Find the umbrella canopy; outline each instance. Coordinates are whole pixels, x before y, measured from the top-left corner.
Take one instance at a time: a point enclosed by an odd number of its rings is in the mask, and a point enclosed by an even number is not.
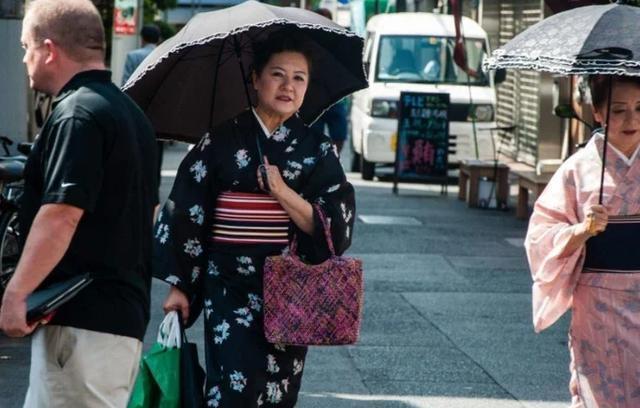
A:
[[[619,4],[599,5],[580,7],[550,16],[527,29],[493,52],[491,57],[485,60],[483,68],[489,70],[501,68],[508,68],[541,71],[560,74],[603,74],[640,76],[640,42],[636,33],[640,19],[640,8]]]
[[[160,138],[195,142],[212,127],[239,114],[249,106],[248,98],[255,102],[254,90],[249,84],[249,70],[253,61],[253,45],[264,40],[275,31],[286,29],[306,39],[312,55],[312,70],[308,89],[299,115],[309,125],[325,110],[343,97],[367,86],[362,60],[363,46],[362,38],[316,13],[298,8],[283,8],[247,0],[238,6],[197,15],[178,33],[155,49],[140,65],[123,88],[141,107],[150,119]]]

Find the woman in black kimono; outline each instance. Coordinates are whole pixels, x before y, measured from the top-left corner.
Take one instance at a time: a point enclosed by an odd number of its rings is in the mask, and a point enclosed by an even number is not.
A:
[[[330,138],[313,131],[298,118],[296,113],[302,104],[311,74],[311,57],[302,44],[291,37],[281,37],[257,48],[251,80],[258,96],[258,105],[207,133],[181,163],[173,189],[156,225],[156,276],[173,285],[164,305],[165,311],[181,310],[185,319],[191,314],[191,322],[200,309],[204,310],[207,378],[205,398],[208,407],[247,408],[265,406],[292,407],[296,404],[307,348],[267,343],[263,332],[262,274],[265,257],[283,253],[290,239],[297,237],[300,255],[312,263],[319,263],[329,256],[318,207],[329,220],[336,253],[342,253],[350,244],[355,212],[354,189],[347,181]],[[260,154],[264,158],[261,172]]]

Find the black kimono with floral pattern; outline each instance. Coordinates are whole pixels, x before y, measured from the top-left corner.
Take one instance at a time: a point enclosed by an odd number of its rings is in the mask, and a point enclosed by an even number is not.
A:
[[[218,193],[228,191],[250,193],[263,193],[258,186],[256,172],[260,163],[256,140],[259,136],[263,154],[267,156],[270,164],[278,166],[285,182],[305,199],[320,206],[330,222],[333,241],[337,253],[342,253],[350,245],[355,215],[354,189],[347,181],[330,138],[313,131],[296,116],[289,119],[270,136],[265,135],[253,112],[249,110],[206,134],[181,163],[173,188],[155,227],[155,276],[181,289],[190,298],[192,322],[203,309],[205,318],[205,331],[207,382],[205,392],[206,405],[210,407],[246,408],[264,406],[291,407],[295,405],[300,387],[306,351],[305,347],[271,344],[266,341],[263,331],[262,298],[262,271],[265,257],[282,253],[285,248],[283,244],[222,244],[212,242],[212,222]],[[290,222],[289,237],[297,236],[300,255],[310,262],[317,263],[327,258],[329,254],[318,213],[314,210],[315,232],[310,237]]]

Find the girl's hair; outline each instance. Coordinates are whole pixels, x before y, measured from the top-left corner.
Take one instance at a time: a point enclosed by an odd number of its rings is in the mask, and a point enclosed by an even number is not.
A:
[[[591,75],[588,80],[593,108],[600,108],[607,102],[609,87],[609,79],[610,77],[612,86],[614,83],[640,86],[640,77],[633,76],[607,75]]]
[[[302,54],[305,58],[308,64],[309,74],[311,74],[312,66],[312,53],[305,35],[298,29],[294,27],[287,27],[272,33],[264,41],[253,44],[254,58],[253,69],[256,73],[259,76],[273,55],[282,52],[294,52]]]

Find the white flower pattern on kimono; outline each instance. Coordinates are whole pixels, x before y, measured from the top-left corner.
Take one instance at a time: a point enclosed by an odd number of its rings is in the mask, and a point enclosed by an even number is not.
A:
[[[230,326],[225,319],[224,321],[223,319],[222,323],[214,327],[214,333],[216,333],[214,337],[214,343],[219,345],[229,338],[229,330]]]
[[[211,299],[205,299],[204,302],[204,308],[205,318],[207,318],[208,319],[213,312],[213,308],[212,306],[213,304]]]
[[[215,408],[219,407],[221,399],[221,394],[219,386],[213,386],[209,391],[207,395],[207,406]]]
[[[236,271],[242,275],[246,276],[254,274],[256,271],[251,258],[246,256],[241,256],[243,257],[238,257],[236,258],[239,264],[239,265]]]
[[[286,352],[286,348],[284,344],[274,344],[274,348],[279,351],[284,352]]]
[[[159,224],[158,227],[156,234],[156,237],[160,243],[160,244],[164,244],[168,241],[169,235],[169,225],[165,224]]]
[[[176,284],[177,286],[180,281],[181,283],[181,279],[178,276],[174,275],[168,275],[164,280],[168,283],[175,286]]]
[[[316,160],[316,158],[314,157],[307,157],[303,159],[303,163],[306,165],[311,166],[315,164]]]
[[[262,300],[259,296],[255,294],[250,293],[248,294],[249,302],[249,308],[258,312],[262,309],[262,305],[263,301]]]
[[[244,389],[246,385],[247,381],[245,377],[242,372],[241,372],[234,370],[234,371],[230,376],[230,385],[232,389],[239,392],[243,392]]]
[[[210,132],[206,132],[204,136],[202,137],[197,146],[197,148],[200,148],[201,153],[207,146],[211,144]]]
[[[251,313],[249,308],[245,307],[244,308],[240,308],[235,310],[234,312],[235,314],[241,316],[236,318],[236,321],[238,324],[248,328],[250,327],[253,320],[253,316]]]
[[[297,179],[300,175],[301,174],[302,166],[300,163],[293,161],[287,161],[287,167],[283,172],[283,177],[289,180],[293,180]]]
[[[207,173],[207,169],[202,160],[197,160],[190,168],[190,172],[194,173],[194,179],[199,183],[206,177]]]
[[[304,364],[303,361],[300,361],[296,359],[294,359],[293,364],[293,374],[296,375],[300,374],[302,372]]]
[[[289,146],[285,149],[285,153],[292,153],[294,150],[295,152],[295,147],[298,143],[297,138],[294,138],[291,142]]]
[[[274,404],[280,403],[282,399],[282,392],[280,388],[280,385],[276,382],[267,382],[267,386],[266,384],[267,390],[267,402]]]
[[[221,274],[220,273],[216,264],[211,260],[209,260],[208,263],[207,273],[210,275],[214,276],[218,276]]]
[[[352,210],[347,210],[347,207],[345,203],[341,203],[340,205],[344,221],[347,223],[351,220],[353,215]]]
[[[277,362],[274,355],[268,353],[267,358],[267,372],[273,374],[279,373],[280,369],[280,368],[277,364]]]
[[[285,140],[290,133],[292,131],[283,125],[282,125],[274,131],[271,136],[272,139],[277,142],[281,142]]]
[[[248,154],[248,150],[244,149],[241,149],[236,152],[235,156],[236,160],[236,163],[239,169],[245,168],[250,163],[251,159]]]
[[[189,209],[190,217],[191,221],[199,225],[203,225],[204,221],[204,214],[205,216],[204,209],[199,205],[195,205]]]
[[[194,238],[195,239],[188,239],[188,240],[184,245],[184,252],[194,258],[199,256],[202,254],[203,250],[198,239]]]
[[[285,393],[288,392],[289,380],[290,379],[286,378],[281,381]]]
[[[340,188],[340,184],[336,184],[337,185],[330,186],[327,190],[326,189],[327,193],[332,193],[336,191]]]
[[[260,394],[259,395],[256,403],[258,407],[261,407],[264,403],[263,399],[263,395],[262,393]]]
[[[324,142],[320,145],[321,153],[322,151],[322,155],[324,158],[331,149],[332,144],[328,142]]]
[[[192,270],[191,278],[191,282],[193,283],[197,280],[200,275],[200,267],[196,266],[194,266]]]

